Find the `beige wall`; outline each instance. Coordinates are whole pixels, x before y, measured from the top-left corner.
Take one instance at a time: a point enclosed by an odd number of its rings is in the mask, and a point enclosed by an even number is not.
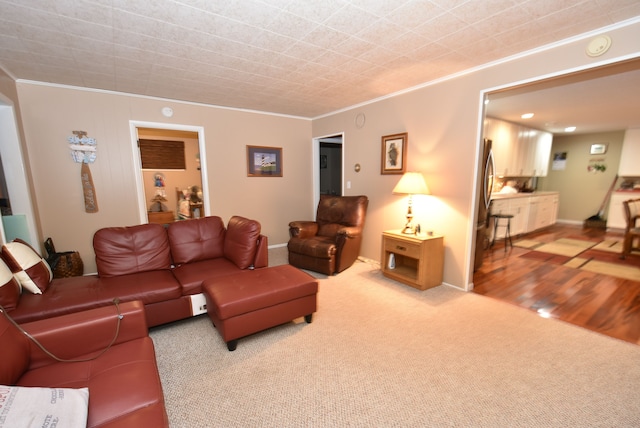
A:
[[[259,220],[271,244],[285,243],[288,237],[288,221],[297,218],[309,218],[312,194],[300,189],[310,189],[311,138],[310,120],[106,93],[19,82],[18,88],[28,150],[31,157],[35,195],[38,201],[43,236],[51,236],[58,250],[79,250],[85,263],[85,272],[96,271],[91,237],[101,227],[140,224],[138,201],[135,189],[134,160],[129,121],[165,123],[204,127],[211,214],[220,216],[226,223],[231,216],[240,215]],[[97,139],[97,160],[91,166],[100,212],[93,214],[85,213],[80,178],[80,165],[74,163],[69,154],[67,139],[73,130],[82,130]],[[246,175],[246,144],[283,147],[283,178],[253,178]],[[170,120],[161,115],[161,108],[165,106],[173,107],[174,115]]]
[[[560,192],[558,220],[582,224],[584,220],[598,213],[601,205],[605,198],[609,189],[617,175],[624,135],[624,130],[616,132],[559,136],[554,137],[551,153],[552,158],[555,153],[567,153],[566,168],[554,170],[550,165],[547,177],[540,179],[538,189],[543,190],[552,190]],[[591,144],[604,143],[608,144],[607,152],[603,155],[590,155]],[[603,163],[607,168],[605,172],[590,173],[586,167],[594,162]]]
[[[445,253],[444,282],[465,289],[472,281],[472,253],[474,246],[474,220],[477,204],[475,183],[477,175],[478,151],[481,138],[480,126],[482,114],[481,91],[496,89],[583,67],[595,66],[598,61],[608,61],[631,54],[639,56],[640,24],[607,32],[614,42],[610,51],[596,60],[584,54],[589,38],[500,64],[391,98],[386,99],[314,120],[313,136],[321,136],[345,132],[344,145],[346,151],[345,180],[352,182],[352,188],[346,194],[367,194],[370,200],[362,255],[376,260],[380,259],[381,235],[382,230],[402,228],[407,199],[391,193],[400,176],[380,175],[380,136],[408,131],[408,170],[417,170],[423,172],[433,195],[414,203],[414,221],[422,225],[423,230],[432,230],[445,236]],[[361,113],[366,115],[365,125],[359,130],[355,125],[355,116]],[[356,173],[352,167],[356,162],[362,165],[361,173]]]
[[[114,94],[37,85],[24,82],[17,84],[43,234],[53,237],[59,250],[76,249],[82,252],[88,272],[95,268],[90,240],[97,228],[139,223],[132,168],[133,162],[129,121],[168,122],[183,125],[203,126],[205,130],[211,204],[211,212],[226,220],[236,214],[259,219],[271,244],[286,244],[288,220],[313,218],[311,163],[311,138],[344,132],[345,180],[353,183],[346,195],[366,194],[370,199],[362,256],[379,260],[381,231],[402,227],[407,199],[390,193],[400,176],[380,175],[381,136],[402,132],[409,133],[408,170],[422,170],[434,195],[414,200],[416,220],[425,229],[445,234],[445,283],[464,288],[471,284],[476,194],[477,161],[482,113],[481,92],[565,72],[639,55],[640,22],[627,27],[606,31],[613,41],[611,49],[600,58],[590,58],[583,53],[589,39],[579,40],[448,80],[435,83],[417,90],[310,121],[301,119]],[[92,169],[101,211],[96,214],[84,214],[78,167],[69,157],[66,139],[76,129],[84,130],[98,141],[98,158]],[[247,178],[246,173],[246,144],[283,147],[284,178]],[[356,129],[354,118],[359,112],[366,115],[365,127]],[[169,120],[159,112],[165,106],[172,107],[175,113]],[[363,166],[358,174],[352,167],[357,162]]]

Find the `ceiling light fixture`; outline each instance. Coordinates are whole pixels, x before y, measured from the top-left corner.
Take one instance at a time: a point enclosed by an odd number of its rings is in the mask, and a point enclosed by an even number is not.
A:
[[[574,126],[569,126],[564,129],[565,132],[574,132],[576,129],[576,127]]]
[[[526,114],[522,114],[521,117],[523,119],[529,119],[533,117],[534,115],[534,113],[524,113]]]

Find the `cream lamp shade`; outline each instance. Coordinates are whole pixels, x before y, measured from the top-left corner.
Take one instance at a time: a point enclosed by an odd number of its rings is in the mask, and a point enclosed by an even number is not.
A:
[[[401,179],[394,188],[393,191],[394,194],[409,194],[407,195],[421,194],[426,195],[431,194],[427,185],[421,172],[406,172]]]
[[[406,234],[414,234],[415,232],[412,226],[413,213],[412,212],[412,196],[417,194],[426,195],[431,194],[421,172],[406,172],[394,188],[392,194],[404,194],[409,195],[408,210],[406,216],[406,224],[402,232]]]

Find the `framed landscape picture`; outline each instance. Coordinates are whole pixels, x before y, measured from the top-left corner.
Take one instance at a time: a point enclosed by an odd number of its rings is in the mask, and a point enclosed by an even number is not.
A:
[[[381,174],[404,174],[406,167],[406,158],[408,134],[406,133],[401,133],[382,137],[382,149],[381,170]]]
[[[247,175],[250,177],[283,177],[282,158],[282,148],[275,147],[253,146],[247,145]]]

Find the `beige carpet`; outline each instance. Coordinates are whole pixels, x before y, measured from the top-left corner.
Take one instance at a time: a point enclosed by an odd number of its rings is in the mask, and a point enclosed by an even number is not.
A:
[[[513,427],[640,427],[640,347],[550,319],[541,318],[528,311],[486,297],[441,286],[423,292],[384,278],[376,264],[359,262],[345,272],[333,277],[320,276],[319,308],[311,325],[298,320],[240,340],[236,351],[230,353],[206,316],[154,328],[151,333],[155,343],[171,427]],[[284,249],[270,250],[271,264],[282,263]]]

